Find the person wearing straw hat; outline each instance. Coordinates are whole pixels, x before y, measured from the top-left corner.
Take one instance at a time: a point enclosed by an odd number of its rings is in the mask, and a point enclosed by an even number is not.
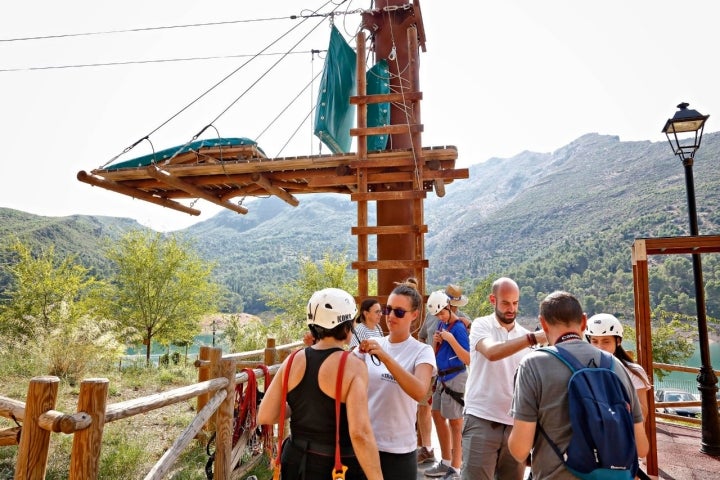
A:
[[[436,460],[432,443],[432,427],[433,423],[431,409],[431,401],[434,390],[435,381],[434,377],[431,386],[425,398],[418,403],[417,415],[418,435],[418,464],[434,464]],[[469,330],[471,323],[468,316],[458,309],[468,304],[468,299],[463,293],[462,288],[455,284],[448,284],[444,292],[448,299],[448,307]],[[439,325],[439,318],[428,311],[423,324],[418,331],[418,339],[434,347],[433,337]]]

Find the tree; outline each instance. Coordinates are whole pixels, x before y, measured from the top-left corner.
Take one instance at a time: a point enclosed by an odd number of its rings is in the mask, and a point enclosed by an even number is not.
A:
[[[35,253],[26,245],[16,239],[11,248],[17,259],[8,269],[12,281],[8,293],[8,300],[2,311],[0,323],[3,341],[18,354],[35,361],[43,373],[62,377],[72,382],[99,362],[112,361],[122,352],[117,337],[114,323],[106,319],[102,297],[108,285],[93,278],[84,266],[77,264],[74,255],[61,259],[56,257],[54,245]]]
[[[38,335],[60,325],[76,324],[79,318],[92,310],[94,301],[105,285],[89,275],[88,269],[76,263],[74,255],[62,259],[56,258],[54,245],[35,253],[25,244],[16,239],[11,248],[17,258],[16,262],[8,268],[13,281],[7,293],[10,299],[3,310],[3,330],[9,334],[25,337]]]
[[[300,258],[298,279],[283,284],[275,290],[265,293],[266,303],[278,312],[270,327],[282,340],[296,339],[300,338],[302,331],[306,329],[306,308],[309,299],[314,292],[321,289],[331,287],[340,288],[352,294],[357,293],[357,277],[349,268],[349,261],[345,255],[326,252],[318,264],[307,257]]]
[[[691,357],[694,351],[694,331],[687,322],[693,321],[689,317],[679,314],[657,309],[654,313],[654,318],[651,322],[652,348],[653,362],[669,364],[682,365]],[[626,326],[625,341],[635,342],[636,336],[635,330],[631,327]],[[658,380],[662,380],[669,373],[659,369],[652,369]]]
[[[487,277],[479,283],[468,297],[468,302],[467,306],[462,308],[463,311],[477,317],[489,315],[493,312],[493,307],[488,299],[491,292],[492,284],[497,276],[493,274],[493,275]]]
[[[220,287],[209,279],[214,266],[202,260],[189,243],[176,236],[164,236],[159,233],[136,230],[128,233],[115,244],[109,246],[107,255],[118,267],[113,283],[116,288],[113,309],[120,323],[126,327],[129,338],[146,344],[146,364],[150,363],[151,342],[155,340],[166,345],[172,341],[190,338],[201,331],[199,321],[204,314],[216,311],[221,291]]]

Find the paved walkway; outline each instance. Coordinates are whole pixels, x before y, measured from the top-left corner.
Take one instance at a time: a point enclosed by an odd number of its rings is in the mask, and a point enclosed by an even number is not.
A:
[[[700,452],[701,436],[701,429],[660,422],[657,422],[656,426],[659,472],[658,480],[720,480],[720,457],[713,457]],[[417,480],[430,480],[424,474],[425,469],[429,468],[432,464],[424,464],[419,467]],[[433,428],[433,444],[438,458],[440,450],[439,444]]]

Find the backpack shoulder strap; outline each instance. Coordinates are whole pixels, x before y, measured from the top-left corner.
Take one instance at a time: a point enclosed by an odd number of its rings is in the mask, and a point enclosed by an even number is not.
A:
[[[565,350],[556,346],[551,347],[542,347],[536,350],[546,352],[553,355],[561,361],[573,372],[583,367],[574,357]]]

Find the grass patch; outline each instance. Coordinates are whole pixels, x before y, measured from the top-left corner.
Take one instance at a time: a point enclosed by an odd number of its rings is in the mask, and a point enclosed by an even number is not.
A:
[[[105,480],[123,480],[142,479],[196,416],[196,400],[186,401],[106,424],[103,433],[98,478]],[[93,372],[85,378],[109,378],[108,404],[115,403],[158,393],[197,382],[197,370],[192,366],[172,365],[168,367],[144,367],[134,366],[118,371],[117,366],[105,372]],[[205,465],[208,459],[204,444],[198,440],[192,442],[179,458],[167,478],[179,480],[206,480]],[[52,480],[68,479],[73,436],[54,432],[51,436],[46,479]],[[0,357],[0,372],[13,372],[3,379],[0,395],[20,401],[26,401],[27,389],[33,375],[43,375],[35,372],[30,375],[23,375],[17,363],[9,365]],[[65,413],[76,412],[80,385],[61,380],[55,409]],[[17,446],[0,447],[0,480],[13,479],[17,457]],[[15,426],[11,420],[0,417],[0,428]],[[263,475],[261,468],[256,474],[260,480],[271,477]]]

